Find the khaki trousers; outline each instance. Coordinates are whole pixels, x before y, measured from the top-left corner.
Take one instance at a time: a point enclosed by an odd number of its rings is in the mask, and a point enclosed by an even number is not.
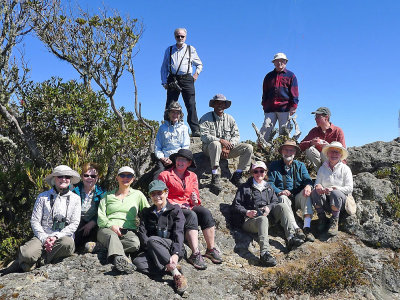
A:
[[[120,237],[113,231],[108,228],[102,228],[98,230],[97,239],[102,245],[108,249],[107,259],[116,255],[120,255],[124,256],[129,253],[133,253],[139,250],[140,246],[140,241],[137,235],[133,231],[129,231],[125,234]]]
[[[311,197],[306,197],[304,196],[302,191],[295,196],[295,211],[296,211],[301,208],[303,218],[305,214],[313,215],[313,208],[312,204]],[[286,203],[291,210],[292,207],[292,203],[290,199],[286,196],[284,195],[280,195],[282,196],[278,196],[278,198],[282,203]]]
[[[42,254],[43,246],[41,241],[36,237],[34,237],[19,248],[18,262],[21,266],[22,262],[28,266],[32,266],[38,261]],[[74,240],[70,237],[65,236],[56,240],[54,244],[53,248],[51,252],[46,252],[45,261],[46,264],[56,261],[59,259],[64,258],[70,256],[74,253],[75,247]]]
[[[313,146],[311,146],[311,147],[305,150],[305,154],[308,159],[312,164],[316,172],[318,171],[318,170],[321,166],[327,159],[327,158],[324,154],[320,152]]]
[[[230,152],[228,158],[232,158],[239,157],[239,163],[237,168],[241,170],[245,170],[249,169],[251,163],[251,159],[253,152],[253,146],[249,144],[243,143],[238,143]],[[222,151],[222,144],[218,141],[213,141],[207,146],[203,146],[203,151],[206,155],[210,157],[211,167],[212,168],[219,165],[220,160]]]

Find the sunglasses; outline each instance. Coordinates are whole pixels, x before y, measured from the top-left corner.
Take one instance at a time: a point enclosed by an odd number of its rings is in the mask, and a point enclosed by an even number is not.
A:
[[[122,178],[126,178],[130,179],[133,178],[133,174],[119,174],[118,176]]]
[[[63,175],[61,176],[57,176],[58,179],[71,179],[71,176]]]
[[[83,174],[83,177],[88,178],[89,177],[93,178],[97,178],[97,175],[95,175]]]
[[[265,170],[254,170],[253,173],[256,174],[260,174],[258,173],[262,174],[265,173]]]
[[[176,38],[185,38],[185,36],[181,35],[176,35]]]

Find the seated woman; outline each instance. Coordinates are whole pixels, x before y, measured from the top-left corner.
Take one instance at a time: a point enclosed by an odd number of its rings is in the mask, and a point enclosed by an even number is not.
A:
[[[81,220],[75,235],[75,245],[77,249],[85,244],[85,248],[88,252],[92,252],[94,248],[97,232],[97,217],[98,207],[101,199],[105,193],[97,183],[98,182],[100,169],[98,165],[94,163],[87,163],[82,166],[82,172],[81,176],[82,180],[75,188],[73,192],[80,196],[81,202]]]
[[[276,265],[276,259],[269,253],[269,242],[268,235],[269,221],[268,216],[273,216],[275,221],[280,223],[284,230],[289,250],[304,243],[304,240],[296,236],[294,225],[294,217],[290,207],[284,203],[279,203],[277,196],[272,188],[265,179],[268,170],[264,162],[258,160],[252,167],[252,177],[249,178],[246,183],[242,184],[237,191],[232,207],[234,214],[241,216],[242,229],[249,232],[258,234],[260,249],[260,260],[264,266],[271,267]]]
[[[168,189],[164,182],[159,180],[153,180],[149,186],[149,193],[152,200],[153,204],[150,208],[144,208],[141,213],[138,235],[142,244],[146,251],[137,257],[133,262],[136,266],[138,271],[148,274],[152,273],[159,274],[166,270],[170,272],[173,276],[177,293],[183,293],[187,287],[186,279],[177,268],[179,260],[184,256],[184,228],[185,218],[179,205],[173,205],[168,202]]]
[[[149,206],[148,202],[143,193],[130,187],[134,180],[134,170],[127,166],[119,168],[116,179],[119,185],[118,189],[109,192],[101,199],[98,210],[98,218],[97,223],[99,227],[97,239],[102,245],[108,249],[107,257],[108,261],[112,262],[118,271],[128,273],[132,273],[136,268],[125,254],[132,254],[139,250],[140,246],[140,242],[138,237],[135,232],[137,228],[136,223],[136,216],[142,209]]]
[[[219,252],[215,247],[215,222],[210,211],[206,208],[201,206],[201,202],[198,187],[198,180],[196,174],[188,170],[189,167],[196,168],[192,152],[186,149],[181,149],[176,153],[172,154],[170,158],[173,164],[172,168],[162,172],[159,176],[159,179],[166,183],[169,191],[168,201],[172,204],[178,204],[181,208],[186,220],[185,223],[185,236],[192,251],[189,261],[196,269],[206,269],[207,266],[198,248],[198,226],[200,225],[207,245],[207,249],[204,256],[209,258],[214,263],[222,263],[222,259]]]
[[[169,157],[172,154],[177,152],[181,149],[189,149],[190,141],[188,127],[183,122],[183,114],[181,106],[177,101],[173,101],[165,111],[165,117],[166,121],[160,126],[156,136],[155,147],[155,155],[158,161],[154,173],[153,179],[156,180],[161,172],[167,168],[172,167],[172,162]]]
[[[353,187],[353,180],[352,173],[349,167],[341,161],[345,160],[348,156],[348,153],[341,143],[335,141],[327,145],[322,149],[322,153],[329,159],[324,162],[318,171],[314,189],[310,196],[319,218],[318,229],[321,232],[325,230],[328,222],[325,212],[331,213],[332,215],[329,224],[328,234],[334,236],[338,234],[338,222],[340,212],[345,210],[345,205],[347,196],[352,193]]]
[[[31,218],[31,224],[34,235],[33,238],[20,247],[17,258],[10,267],[9,272],[14,272],[22,270],[24,272],[29,271],[35,268],[37,262],[42,258],[46,264],[59,261],[61,259],[72,255],[75,249],[74,242],[74,233],[79,225],[81,209],[80,198],[70,190],[70,187],[80,181],[79,173],[64,165],[55,167],[52,173],[44,179],[53,188],[38,195],[33,210]]]

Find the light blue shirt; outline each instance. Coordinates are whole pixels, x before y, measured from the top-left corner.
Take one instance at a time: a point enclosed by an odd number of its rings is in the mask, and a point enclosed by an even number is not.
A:
[[[189,149],[190,141],[188,127],[181,120],[173,125],[171,125],[169,121],[165,121],[160,127],[157,133],[155,144],[155,154],[158,159],[163,157],[167,158],[172,154],[177,152],[181,149]]]
[[[171,57],[171,71],[175,75],[181,61],[182,59],[182,63],[177,74],[178,75],[183,75],[188,73],[188,67],[189,69],[189,74],[192,74],[192,66],[196,67],[195,73],[198,74],[202,71],[203,65],[197,53],[195,48],[190,44],[191,58],[189,63],[189,54],[186,50],[188,45],[184,43],[180,49],[177,48],[176,44],[172,46]],[[168,47],[165,52],[163,62],[161,68],[161,77],[162,85],[167,84],[167,78],[169,74],[170,51],[170,47]]]

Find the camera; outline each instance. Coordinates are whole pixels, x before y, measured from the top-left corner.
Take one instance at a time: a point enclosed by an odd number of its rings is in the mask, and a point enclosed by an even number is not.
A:
[[[60,231],[65,228],[68,224],[66,221],[66,218],[59,215],[53,218],[53,223],[52,230],[55,231]]]
[[[122,234],[124,235],[127,234],[128,230],[127,228],[120,228],[121,235]]]
[[[159,237],[166,238],[168,237],[168,230],[167,228],[163,228],[157,227],[157,234]]]
[[[259,216],[263,216],[265,211],[263,211],[265,210],[261,208],[257,208],[257,218]]]
[[[172,81],[169,83],[168,84],[168,89],[176,90],[181,91],[182,91],[182,89],[179,85],[177,79],[174,77]]]

